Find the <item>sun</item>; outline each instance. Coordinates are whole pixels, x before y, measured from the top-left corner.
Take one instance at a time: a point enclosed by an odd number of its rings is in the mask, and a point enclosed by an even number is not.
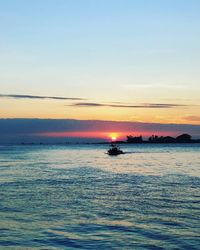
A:
[[[112,141],[116,141],[118,137],[118,134],[116,133],[110,133],[109,136]]]

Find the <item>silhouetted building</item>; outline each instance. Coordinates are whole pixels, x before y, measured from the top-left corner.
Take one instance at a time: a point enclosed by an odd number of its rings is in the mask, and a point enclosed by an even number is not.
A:
[[[170,136],[165,136],[167,137],[163,137],[163,142],[166,143],[171,143],[176,141],[176,139]]]
[[[154,143],[172,143],[176,141],[176,139],[170,136],[166,136],[166,137],[163,136],[159,137],[156,135],[151,135],[153,136],[149,137],[148,141]]]
[[[176,142],[182,142],[180,143],[185,142],[183,143],[187,142],[191,142],[191,136],[188,134],[183,134],[177,137],[176,138]]]
[[[143,140],[142,136],[136,137],[135,137],[131,135],[127,136],[127,143],[139,143],[143,142]]]
[[[170,136],[161,136],[153,135],[148,138],[148,141],[143,140],[142,136],[135,137],[131,135],[127,136],[127,138],[126,142],[129,143],[198,143],[200,142],[200,138],[199,141],[197,138],[196,140],[192,139],[191,135],[187,134],[181,134],[175,138]]]
[[[191,137],[189,134],[183,134],[175,138],[170,136],[165,136],[167,137],[162,136],[158,137],[157,135],[153,135],[150,137],[149,137],[148,141],[152,143],[171,143],[175,142],[182,143],[192,142]]]
[[[159,138],[157,135],[151,135],[153,136],[149,137],[148,141],[151,142],[155,142],[153,143],[158,142]]]

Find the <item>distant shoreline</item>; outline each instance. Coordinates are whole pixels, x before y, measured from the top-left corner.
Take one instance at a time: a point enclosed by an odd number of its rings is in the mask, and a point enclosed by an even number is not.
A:
[[[71,142],[66,141],[48,142],[42,142],[42,140],[37,142],[24,142],[26,141],[11,143],[0,143],[0,145],[51,145],[98,145],[119,144],[124,144],[128,145],[133,144],[135,145],[140,144],[196,144],[200,143],[200,139],[192,139],[191,135],[187,134],[181,134],[175,138],[170,136],[161,136],[153,135],[146,140],[143,140],[142,136],[133,136],[131,135],[127,136],[127,140],[120,140],[100,141],[96,141],[91,142],[83,141],[82,142],[77,140],[78,141]]]
[[[132,144],[136,144],[134,145],[139,144],[195,144],[200,143],[200,139],[196,139],[198,140],[193,140],[189,142],[151,142],[147,141],[139,142],[131,142],[121,141],[109,142],[105,142],[89,143],[86,144],[112,144],[110,143],[118,144],[128,144],[126,145]]]
[[[116,144],[133,145],[142,145],[140,144],[150,145],[154,144],[155,145],[163,145],[174,144],[172,145],[179,144],[183,144],[181,145],[188,144],[200,144],[200,140],[199,139],[188,142],[152,142],[146,141],[135,143],[129,143],[125,141],[106,142],[71,142],[49,143],[11,143],[0,143],[0,146],[62,146],[79,145],[109,145],[113,143]]]

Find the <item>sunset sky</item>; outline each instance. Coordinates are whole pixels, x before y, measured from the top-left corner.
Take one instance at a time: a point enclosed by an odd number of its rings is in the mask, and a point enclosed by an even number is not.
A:
[[[194,0],[102,0],[98,1],[92,0],[1,0],[0,6],[0,129],[5,128],[5,122],[9,122],[10,129],[8,134],[13,133],[16,137],[23,134],[23,127],[30,121],[40,121],[32,118],[39,118],[43,121],[48,118],[51,122],[58,121],[57,129],[49,125],[38,130],[28,129],[26,136],[63,137],[69,136],[76,137],[99,137],[106,138],[107,134],[117,133],[123,135],[131,131],[148,135],[154,132],[161,133],[168,132],[173,135],[179,132],[189,132],[195,136],[200,137],[200,30],[200,0]],[[59,125],[59,118],[61,125],[65,119],[70,120],[75,119],[79,121],[106,121],[117,121],[114,127],[98,126],[94,130],[89,122],[87,129],[83,129],[81,124],[75,129]],[[6,120],[4,118],[22,118],[17,133],[14,128],[19,119]],[[168,124],[180,124],[179,131],[172,126]],[[135,125],[139,122],[142,130]],[[124,122],[123,129],[120,122]]]

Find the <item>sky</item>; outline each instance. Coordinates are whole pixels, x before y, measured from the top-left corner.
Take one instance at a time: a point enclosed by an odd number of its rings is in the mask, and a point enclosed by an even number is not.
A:
[[[200,126],[200,71],[200,1],[196,0],[185,1],[179,0],[83,0],[0,0],[0,120],[0,124],[7,118],[15,118],[9,121],[15,123],[14,119],[23,118],[22,122],[28,119],[55,119],[74,119],[78,120],[132,122],[134,132],[134,124],[138,122],[145,124],[161,124],[160,130],[155,126],[155,132],[160,132],[163,124],[184,124]],[[148,126],[142,132],[146,134],[153,132]],[[194,135],[198,137],[197,130],[190,130]],[[76,136],[82,137],[81,126],[79,135],[76,130]],[[119,132],[116,126],[113,132]],[[54,129],[45,131],[54,133]],[[101,132],[108,132],[105,128]],[[171,127],[171,134],[175,133]]]

